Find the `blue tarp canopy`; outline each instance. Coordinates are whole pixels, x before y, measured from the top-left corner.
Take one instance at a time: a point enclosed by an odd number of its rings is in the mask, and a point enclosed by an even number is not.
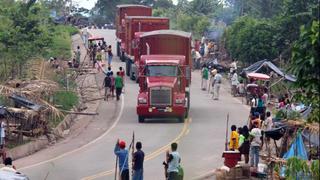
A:
[[[245,67],[241,73],[241,75],[246,76],[246,74],[251,73],[260,73],[269,74],[270,72],[270,70],[274,72],[285,79],[286,80],[293,82],[297,81],[296,80],[295,76],[288,74],[287,74],[281,69],[276,66],[271,62],[267,60],[262,60],[253,64],[246,68]]]
[[[296,137],[295,139],[291,145],[288,151],[284,154],[283,158],[286,160],[292,157],[297,157],[301,159],[306,160],[308,159],[307,153],[304,145],[302,137],[301,132],[299,132]]]

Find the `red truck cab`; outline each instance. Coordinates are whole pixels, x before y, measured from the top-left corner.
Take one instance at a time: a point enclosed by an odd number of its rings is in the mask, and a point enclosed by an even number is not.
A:
[[[121,44],[122,48],[121,49],[121,54],[124,54],[124,59],[126,62],[126,71],[127,75],[131,77],[132,80],[137,79],[135,78],[136,70],[136,69],[131,70],[133,69],[131,67],[135,68],[134,63],[134,50],[136,33],[139,32],[147,32],[157,30],[169,29],[169,22],[170,24],[169,18],[161,17],[139,16],[127,16],[125,19],[125,34],[124,39]]]
[[[117,46],[117,55],[121,57],[120,49],[121,47],[121,43],[124,39],[125,35],[125,17],[128,16],[152,16],[152,8],[147,6],[132,4],[123,4],[117,6],[115,24],[116,28]]]
[[[137,102],[137,113],[139,118],[139,122],[144,122],[145,118],[173,117],[178,118],[181,123],[187,117],[190,106],[190,96],[191,70],[191,33],[172,30],[161,30],[144,33],[139,35],[139,41],[135,52],[139,54],[140,57],[136,54],[135,64],[137,65],[140,91],[139,92]]]

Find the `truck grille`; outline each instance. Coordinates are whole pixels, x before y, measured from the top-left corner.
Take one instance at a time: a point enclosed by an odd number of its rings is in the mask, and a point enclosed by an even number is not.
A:
[[[171,105],[171,88],[163,87],[155,87],[150,89],[150,104],[153,105]]]

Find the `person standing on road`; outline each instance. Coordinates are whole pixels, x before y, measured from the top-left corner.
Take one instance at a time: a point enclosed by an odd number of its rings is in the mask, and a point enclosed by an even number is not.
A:
[[[119,161],[119,168],[121,180],[129,180],[129,167],[128,162],[129,156],[128,151],[129,150],[125,149],[126,145],[125,141],[120,141],[118,140],[115,146],[114,151],[115,155],[118,157]]]
[[[96,59],[96,67],[99,72],[100,72],[101,69],[102,71],[102,53],[100,47],[97,52]]]
[[[219,99],[219,95],[220,87],[222,81],[222,77],[220,73],[219,72],[218,70],[217,73],[214,77],[213,84],[212,82],[214,91],[213,98],[214,100],[218,100]]]
[[[107,50],[108,56],[108,66],[111,67],[112,60],[113,56],[112,49],[111,45],[109,45]]]
[[[209,87],[208,92],[209,93],[213,94],[214,93],[212,84],[215,76],[217,74],[217,70],[215,69],[213,69],[210,73],[209,83]],[[211,89],[209,88],[212,87]]]
[[[229,150],[232,151],[238,150],[239,144],[239,135],[237,131],[237,127],[234,125],[232,125],[231,128],[231,133],[229,145]]]
[[[242,137],[241,141],[239,137],[239,150],[241,155],[244,155],[245,159],[245,162],[246,164],[249,163],[249,157],[250,145],[249,134],[249,130],[247,126],[245,126],[247,125],[243,126],[242,130],[242,134],[243,138]]]
[[[125,72],[123,68],[121,67],[119,67],[119,69],[120,75],[123,81],[123,84],[122,93],[124,93],[125,81]]]
[[[118,70],[117,75],[115,79],[116,96],[117,101],[120,100],[120,96],[122,92],[123,84],[123,80],[121,76],[120,77],[120,73]]]
[[[239,83],[238,78],[238,76],[235,69],[232,73],[233,73],[231,79],[231,81],[232,91],[231,91],[233,96],[236,96],[237,94],[237,86]]]
[[[115,77],[114,79],[113,71],[111,71],[110,74],[111,83],[110,88],[111,96],[113,100],[114,95],[115,85]]]
[[[108,98],[110,94],[111,84],[111,80],[110,75],[106,75],[105,80],[104,78],[103,86],[105,90],[104,96],[104,100],[107,100],[108,102]]]
[[[167,152],[167,163],[168,167],[167,172],[168,176],[168,180],[178,180],[182,178],[180,177],[179,176],[179,172],[181,159],[180,155],[177,151],[178,144],[176,143],[172,143],[171,146],[171,151],[172,151],[169,155],[169,152]]]
[[[201,73],[202,77],[201,88],[202,90],[206,90],[207,89],[207,85],[209,76],[209,71],[206,65],[204,63]]]
[[[259,163],[259,155],[260,147],[262,143],[261,140],[261,136],[262,136],[260,128],[258,127],[258,123],[254,121],[253,128],[250,133],[251,138],[252,136],[252,141],[250,147],[250,166],[253,167],[257,168]]]
[[[133,180],[143,180],[143,168],[144,158],[145,154],[144,153],[141,149],[142,149],[142,144],[141,142],[137,142],[136,144],[136,148],[137,150],[133,155]]]

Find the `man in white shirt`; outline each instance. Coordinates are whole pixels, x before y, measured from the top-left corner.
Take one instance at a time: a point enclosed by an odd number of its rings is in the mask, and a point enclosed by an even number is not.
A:
[[[219,99],[219,95],[220,87],[222,81],[222,77],[220,73],[219,72],[218,70],[217,73],[214,77],[213,83],[212,84],[214,92],[213,97],[214,100],[218,100]]]
[[[168,171],[167,169],[168,176],[168,180],[177,180],[179,175],[179,168],[181,160],[180,154],[177,151],[177,143],[173,143],[171,144],[171,148],[172,152],[169,155],[168,160],[167,158],[168,166]]]
[[[237,92],[237,85],[239,84],[238,77],[238,76],[235,70],[231,73],[233,73],[231,80],[232,90],[232,95],[235,96],[236,96]]]
[[[256,167],[257,169],[259,162],[259,155],[260,147],[262,143],[261,140],[261,135],[262,137],[261,131],[258,127],[258,122],[254,122],[253,124],[253,128],[250,133],[251,138],[252,136],[252,141],[250,145],[250,166],[252,167]]]

